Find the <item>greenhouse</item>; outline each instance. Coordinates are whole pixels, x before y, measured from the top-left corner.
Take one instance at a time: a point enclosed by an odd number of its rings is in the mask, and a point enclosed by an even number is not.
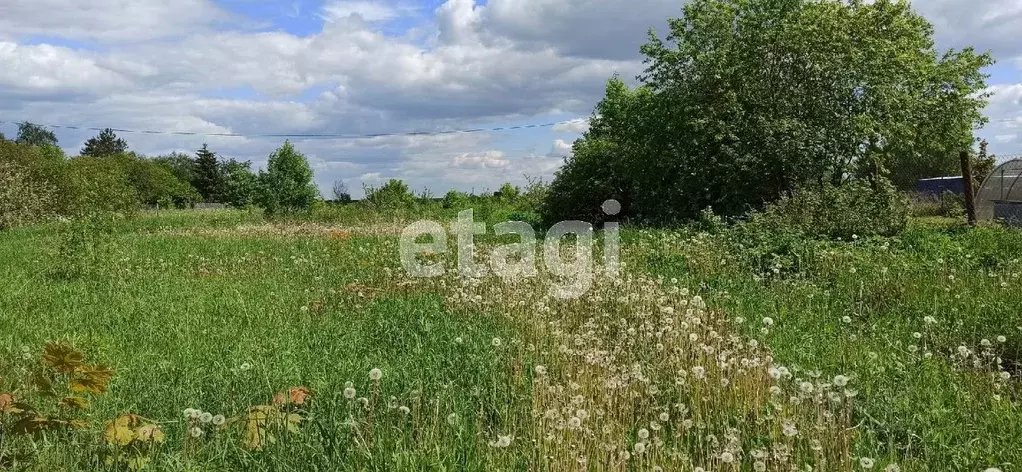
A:
[[[1015,159],[999,165],[984,182],[977,195],[976,202],[977,217],[981,220],[1000,220],[1017,224],[1022,224],[1022,159]]]

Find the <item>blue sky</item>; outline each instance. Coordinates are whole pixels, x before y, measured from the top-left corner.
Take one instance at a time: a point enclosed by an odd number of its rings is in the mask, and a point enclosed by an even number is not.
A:
[[[588,116],[612,73],[633,78],[642,68],[638,50],[650,25],[659,28],[680,10],[682,0],[489,0],[378,1],[374,0],[152,0],[126,3],[119,0],[6,0],[0,7],[0,120],[88,126],[212,133],[366,133],[427,131],[546,123]],[[309,155],[322,190],[343,179],[356,189],[390,178],[405,178],[413,188],[478,190],[493,189],[505,181],[525,183],[525,176],[550,178],[585,125],[574,123],[550,128],[436,136],[392,137],[356,140],[297,140],[297,146]],[[1017,25],[1022,23],[1022,2],[1015,0],[928,0],[915,6],[934,23],[941,48],[971,46],[992,51],[1000,63],[989,70],[991,91],[996,93],[987,112],[994,122],[981,132],[998,154],[1022,154],[1022,68],[1022,43]],[[195,150],[205,142],[226,157],[252,160],[259,167],[280,139],[124,134],[132,148],[147,154]],[[93,132],[56,130],[62,145],[73,154]],[[0,132],[12,136],[15,127],[0,123]]]

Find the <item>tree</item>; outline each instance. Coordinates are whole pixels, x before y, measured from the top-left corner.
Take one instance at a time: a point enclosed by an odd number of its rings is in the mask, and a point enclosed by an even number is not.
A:
[[[407,206],[414,204],[416,197],[410,190],[409,186],[403,181],[399,179],[389,179],[383,186],[376,188],[364,186],[365,201],[378,208],[391,208]]]
[[[888,175],[911,176],[913,166],[931,159],[943,166],[972,141],[972,129],[983,122],[985,76],[981,71],[992,59],[969,49],[940,53],[934,48],[933,27],[904,1],[879,0],[869,3],[858,0],[694,0],[683,7],[684,17],[669,20],[670,34],[663,39],[652,33],[642,49],[647,66],[634,90],[612,79],[605,98],[593,115],[590,129],[574,147],[583,151],[570,158],[561,174],[585,178],[554,183],[550,196],[588,194],[594,202],[604,196],[578,185],[604,184],[626,195],[629,216],[652,220],[692,219],[708,206],[720,214],[739,215],[801,190],[841,184],[851,179],[875,181]],[[572,206],[563,202],[551,202],[550,208]],[[576,167],[593,167],[581,173]]]
[[[286,141],[283,145],[271,154],[269,158],[266,171],[260,171],[258,179],[259,185],[257,203],[265,209],[268,214],[284,213],[289,214],[308,209],[318,197],[319,193],[313,181],[313,173],[305,156],[295,149],[291,141]]]
[[[175,152],[170,154],[156,157],[151,160],[166,168],[180,180],[191,184],[195,181],[196,167],[195,159],[187,154]]]
[[[255,201],[258,184],[258,177],[251,171],[251,161],[239,162],[232,159],[223,165],[222,202],[235,208],[244,208],[252,205]]]
[[[23,122],[18,125],[18,135],[16,142],[23,144],[35,146],[57,146],[58,141],[53,131],[42,126],[28,122]]]
[[[333,186],[333,195],[336,202],[342,203],[346,203],[351,202],[352,198],[346,180],[336,180]]]
[[[191,184],[178,178],[166,167],[154,161],[137,156],[131,153],[123,153],[111,158],[118,161],[124,170],[125,175],[129,183],[134,190],[134,194],[140,203],[152,205],[185,207],[198,200],[200,196]]]
[[[207,145],[203,144],[202,148],[196,152],[196,156],[192,184],[202,196],[203,200],[207,202],[221,202],[221,194],[224,178],[224,169],[218,161],[215,153],[209,150]]]
[[[88,139],[80,153],[81,156],[95,157],[102,157],[118,155],[127,151],[128,147],[126,141],[116,136],[112,129],[108,128],[102,131],[98,136]]]

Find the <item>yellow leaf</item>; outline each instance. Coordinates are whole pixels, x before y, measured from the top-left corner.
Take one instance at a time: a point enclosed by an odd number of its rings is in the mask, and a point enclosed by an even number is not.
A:
[[[135,433],[132,429],[135,425],[141,423],[141,418],[136,415],[128,414],[120,416],[107,424],[104,433],[104,438],[107,443],[111,445],[116,445],[125,446],[131,443],[135,437]]]
[[[135,432],[135,440],[144,442],[163,443],[165,436],[159,426],[154,424],[148,424],[139,427]]]
[[[52,367],[55,369],[64,373],[71,373],[83,365],[83,361],[84,355],[65,343],[50,342],[45,346],[43,359],[43,363]]]
[[[108,381],[112,377],[113,373],[102,365],[96,365],[81,368],[70,382],[69,386],[73,391],[80,392],[87,392],[95,394],[99,394],[106,391]]]
[[[69,396],[64,398],[60,402],[60,404],[65,407],[73,409],[87,409],[89,406],[87,399],[77,396]]]

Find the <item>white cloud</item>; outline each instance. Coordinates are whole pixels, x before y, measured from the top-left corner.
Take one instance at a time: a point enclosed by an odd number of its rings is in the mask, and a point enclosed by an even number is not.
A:
[[[360,0],[335,0],[325,4],[322,8],[322,12],[321,17],[328,22],[334,22],[350,18],[356,15],[366,22],[379,22],[392,20],[398,17],[401,12],[401,8],[377,2]]]
[[[553,144],[550,153],[547,155],[550,157],[564,157],[572,155],[573,151],[572,144],[565,141],[561,139],[557,139]]]
[[[88,41],[123,42],[134,42],[175,37],[208,30],[214,25],[232,18],[229,14],[209,0],[150,0],[140,1],[106,0],[70,1],[62,0],[4,0],[0,5],[0,30],[14,36],[38,35]]]
[[[583,120],[576,120],[565,123],[558,124],[552,127],[552,131],[557,132],[574,133],[581,134],[587,132],[590,126],[590,121],[587,119]]]
[[[452,166],[460,168],[504,168],[509,166],[511,162],[504,158],[504,153],[500,151],[492,150],[477,154],[467,153],[456,156],[452,161]]]

